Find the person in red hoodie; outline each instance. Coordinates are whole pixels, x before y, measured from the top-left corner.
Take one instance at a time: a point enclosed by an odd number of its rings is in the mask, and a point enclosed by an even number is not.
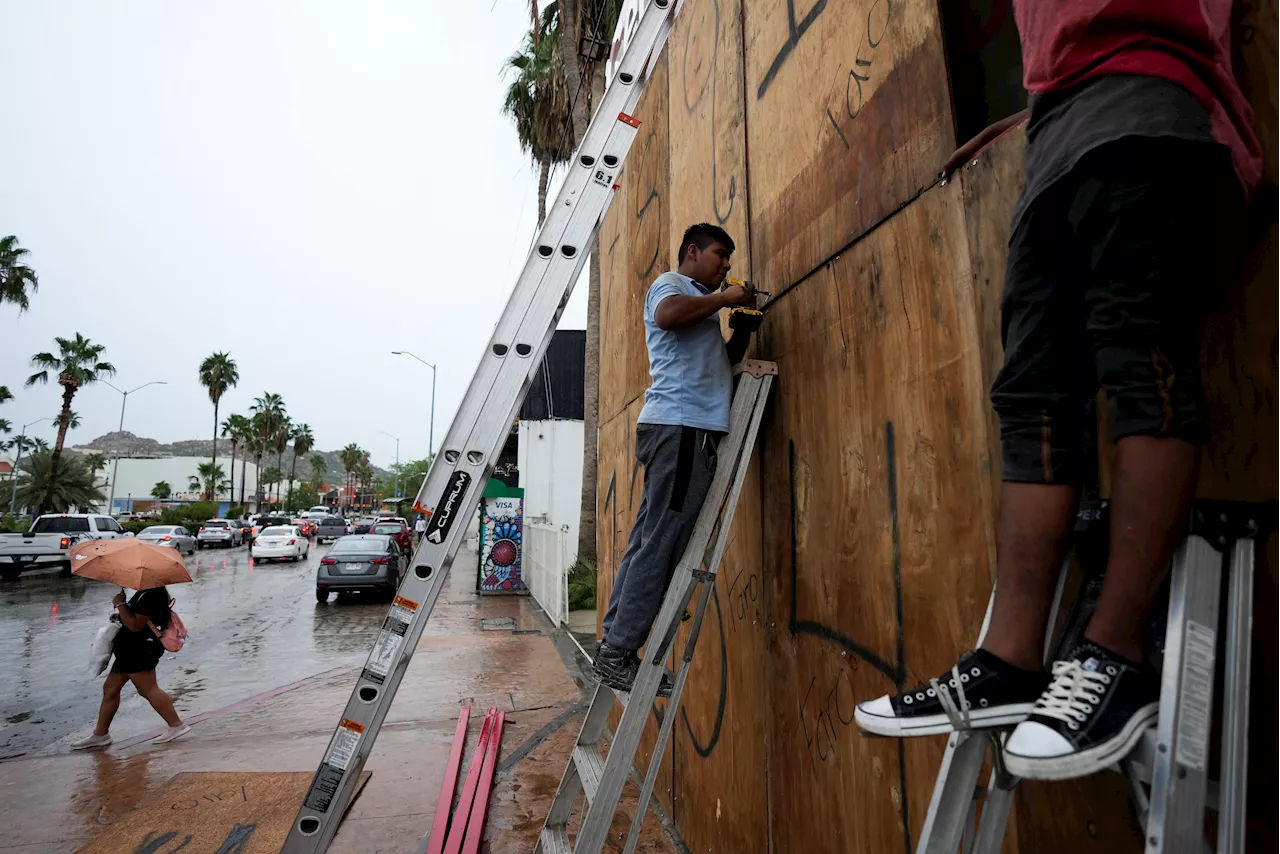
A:
[[[1230,0],[1014,0],[1029,104],[1024,188],[1013,215],[1002,307],[1003,364],[990,394],[1001,425],[1003,477],[994,608],[983,644],[929,684],[858,704],[855,719],[868,732],[896,736],[947,733],[964,714],[974,727],[1017,725],[1003,751],[1009,773],[1032,779],[1066,779],[1099,771],[1128,753],[1157,717],[1160,676],[1144,659],[1143,639],[1160,582],[1185,525],[1205,428],[1195,328],[1228,281],[1228,239],[1262,173],[1250,108],[1230,71]],[[1105,390],[1115,454],[1110,501],[1111,538],[1102,596],[1079,644],[1045,674],[1040,661],[1057,572],[1072,529],[1089,450],[1085,446],[1087,407],[1100,385]]]

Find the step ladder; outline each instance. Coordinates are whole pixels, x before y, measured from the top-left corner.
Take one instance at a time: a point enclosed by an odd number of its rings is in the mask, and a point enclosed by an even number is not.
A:
[[[1253,580],[1257,539],[1276,522],[1276,505],[1198,500],[1193,503],[1188,534],[1174,556],[1169,583],[1158,721],[1121,765],[1129,784],[1139,823],[1144,829],[1146,854],[1240,854],[1244,851]],[[1004,771],[1001,749],[1012,728],[957,731],[950,736],[916,854],[999,854],[1019,780]],[[1214,719],[1215,677],[1220,680],[1223,701],[1220,705],[1221,753],[1218,782],[1209,780],[1209,738]],[[1083,506],[1076,525],[1076,535],[1105,533],[1105,504]],[[1088,618],[1079,602],[1059,649],[1073,645]],[[1218,811],[1217,848],[1210,847],[1203,833],[1205,807]],[[977,807],[984,790],[977,783],[989,751],[993,767],[978,821]],[[1051,614],[1057,613],[1067,572],[1064,564]],[[1052,623],[1046,636],[1046,651],[1051,650]],[[1225,615],[1219,606],[1225,589]]]
[[[664,672],[680,623],[689,617],[690,626],[647,773],[643,782],[624,850],[626,854],[634,853],[672,727],[723,554],[763,413],[777,370],[776,363],[748,360],[737,368],[738,382],[732,403],[729,432],[719,445],[717,468],[685,551],[674,570],[631,691],[615,691],[602,683],[598,685],[537,843],[534,854],[598,854],[602,851]],[[623,707],[622,717],[606,758],[601,756],[598,745],[605,733],[615,698]],[[587,808],[573,845],[569,841],[568,826],[580,794],[585,795]],[[691,618],[686,609],[696,591],[699,597]]]
[[[418,494],[414,509],[430,515],[430,522],[320,764],[282,850],[288,854],[325,852],[334,836],[426,622],[445,583],[455,552],[468,533],[466,521],[474,510],[595,239],[598,226],[613,197],[616,178],[641,123],[631,116],[639,99],[651,58],[662,49],[674,20],[675,0],[651,0],[643,11],[614,76],[572,160],[560,190],[544,222],[436,458]]]

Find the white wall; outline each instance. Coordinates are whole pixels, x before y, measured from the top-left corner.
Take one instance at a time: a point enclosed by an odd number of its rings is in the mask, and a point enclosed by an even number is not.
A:
[[[518,449],[519,484],[524,490],[523,574],[527,589],[554,623],[561,624],[568,620],[567,576],[569,568],[576,558],[580,510],[584,425],[581,420],[520,421]]]
[[[584,436],[584,422],[576,420],[520,421],[518,452],[519,484],[524,490],[524,515],[526,520],[538,520],[545,517],[547,523],[555,527],[568,524],[571,550],[576,552],[579,524]]]

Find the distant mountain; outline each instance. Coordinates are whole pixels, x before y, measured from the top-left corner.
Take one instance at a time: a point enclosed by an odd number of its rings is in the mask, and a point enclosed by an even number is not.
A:
[[[118,442],[120,456],[125,457],[151,457],[182,456],[209,457],[212,452],[212,441],[207,439],[193,439],[164,444],[150,438],[139,437],[129,431],[113,432],[98,437],[87,443],[73,446],[77,450],[104,452],[110,458],[116,451]],[[324,479],[330,483],[341,484],[345,479],[345,470],[342,465],[339,450],[327,451],[314,450],[324,456],[328,464]],[[231,444],[228,440],[218,439],[219,459],[230,456]],[[299,458],[298,473],[300,479],[311,477],[309,464]],[[292,456],[291,447],[286,449],[284,456],[284,465],[287,471]],[[263,458],[263,467],[274,464],[275,453]],[[374,465],[373,470],[381,477],[391,473]]]

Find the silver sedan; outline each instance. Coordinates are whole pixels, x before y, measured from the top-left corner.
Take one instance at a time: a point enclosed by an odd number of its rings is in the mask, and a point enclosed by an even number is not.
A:
[[[181,526],[150,526],[137,535],[137,539],[154,545],[171,547],[177,549],[180,554],[194,554],[197,548],[197,541],[195,536]]]

